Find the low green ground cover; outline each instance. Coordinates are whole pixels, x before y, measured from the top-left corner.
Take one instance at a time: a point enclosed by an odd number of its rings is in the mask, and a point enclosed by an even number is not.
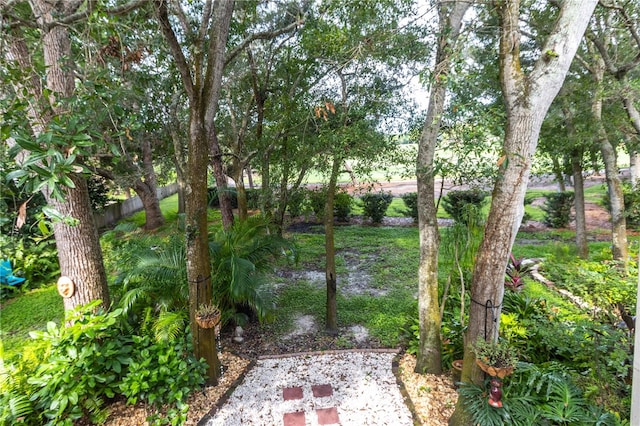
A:
[[[578,308],[553,290],[526,277],[523,291],[505,295],[501,334],[520,352],[521,361],[527,363],[511,383],[505,382],[505,402],[523,401],[526,381],[554,376],[555,383],[566,383],[568,393],[586,420],[589,410],[606,417],[606,410],[628,417],[631,343],[628,331],[621,327],[612,311],[612,304],[623,302],[627,311],[634,312],[636,264],[632,262],[626,275],[612,262],[608,243],[590,243],[590,260],[578,260],[571,249],[573,234],[568,231],[519,233],[513,252],[515,257],[542,258],[541,271],[559,287],[568,290],[601,309],[598,314]],[[166,360],[165,377],[170,377],[185,366],[169,356],[171,342],[180,345],[179,351],[187,351],[188,337],[184,313],[184,297],[174,290],[176,273],[182,274],[179,255],[165,287],[150,279],[137,280],[128,270],[135,268],[141,252],[172,254],[168,247],[183,233],[175,196],[162,201],[168,224],[150,235],[137,228],[144,223],[144,215],[139,215],[101,237],[112,295],[117,302],[129,301],[118,314],[99,318],[91,323],[98,333],[111,333],[102,321],[115,326],[122,348],[106,348],[112,353],[101,361],[74,357],[74,350],[64,349],[64,354],[88,367],[96,382],[65,383],[67,392],[103,392],[106,399],[113,392],[123,392],[124,397],[173,404],[174,418],[182,417],[186,395],[199,381],[182,384],[166,393],[160,381],[153,382],[153,389],[142,389],[143,375],[157,367],[143,364],[136,376],[128,366],[145,361],[135,357],[140,349]],[[384,346],[414,348],[417,316],[417,268],[419,260],[418,227],[397,227],[341,225],[335,231],[338,277],[338,319],[340,327],[359,325],[367,328],[371,337]],[[38,377],[57,368],[51,359],[39,370],[25,367],[24,361],[33,362],[34,353],[44,354],[42,337],[32,346],[26,332],[33,330],[58,336],[63,348],[77,347],[78,341],[46,322],[62,324],[62,304],[53,285],[27,292],[4,304],[1,311],[4,371],[11,371],[12,382],[3,382],[4,396],[45,394],[50,406],[38,408],[23,399],[13,400],[25,409],[46,410],[53,419],[67,421],[79,413],[60,408],[62,401],[44,380],[21,381],[22,374]],[[266,321],[262,327],[276,336],[290,332],[296,315],[311,315],[319,325],[323,323],[326,291],[322,283],[305,277],[303,272],[314,271],[321,275],[324,270],[324,238],[322,226],[318,223],[285,235],[295,246],[298,262],[292,263],[283,258],[268,261],[265,275],[254,283],[262,290],[264,282],[276,284],[274,322]],[[447,366],[461,355],[469,299],[468,295],[474,248],[482,232],[470,233],[443,227],[439,275],[441,298],[447,293],[443,319],[444,359]],[[368,293],[350,293],[348,276],[356,274]],[[220,231],[220,214],[212,210],[209,217],[212,239]],[[557,403],[562,398],[547,394],[529,398],[539,404]],[[82,400],[83,415],[92,414],[92,401]],[[97,401],[94,415],[99,419],[103,402]],[[600,424],[625,424],[613,417]],[[637,257],[637,242],[632,243],[632,256]],[[573,424],[564,420],[544,424]],[[6,420],[13,415],[5,410],[2,414]],[[241,258],[250,258],[250,250],[241,254]],[[610,385],[605,388],[597,387],[604,381]],[[76,403],[75,396],[63,404]],[[101,341],[91,341],[86,344],[101,345]],[[465,250],[453,250],[457,243]],[[238,317],[229,316],[230,325]]]

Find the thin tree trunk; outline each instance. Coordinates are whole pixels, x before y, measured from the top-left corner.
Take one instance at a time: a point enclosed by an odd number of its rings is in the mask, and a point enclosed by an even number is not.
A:
[[[211,156],[211,161],[213,168],[222,219],[222,222],[224,229],[229,229],[233,226],[234,220],[232,205],[227,183],[227,177],[224,172],[224,168],[222,160],[222,153],[217,139],[217,135],[214,129],[212,134],[210,150]]]
[[[157,179],[154,171],[151,144],[148,140],[144,140],[142,144],[144,179],[137,179],[133,187],[143,204],[146,216],[145,230],[153,230],[158,228],[164,224],[165,220],[161,210],[159,200],[157,194]]]
[[[552,165],[553,173],[558,184],[558,190],[561,192],[565,192],[566,188],[563,170],[561,163],[555,155],[552,159]]]
[[[237,196],[238,210],[238,218],[241,222],[247,220],[248,216],[248,207],[247,194],[242,176],[244,171],[240,167],[239,173],[236,173],[236,177],[234,178]]]
[[[597,57],[592,67],[592,74],[597,88],[597,92],[592,99],[592,114],[597,130],[596,135],[605,168],[605,175],[610,203],[612,228],[612,249],[613,259],[620,261],[626,270],[628,255],[626,225],[626,220],[624,214],[624,199],[622,185],[619,175],[617,164],[616,152],[610,141],[602,120],[602,100],[603,80],[605,68],[604,60],[600,57]]]
[[[640,155],[634,146],[628,143],[627,144],[627,149],[629,153],[630,161],[630,182],[633,188],[637,187],[640,175]],[[629,138],[627,138],[627,143],[628,141]]]
[[[337,314],[337,279],[335,257],[334,228],[334,201],[338,175],[342,161],[337,155],[333,160],[332,169],[327,192],[327,198],[325,208],[325,237],[326,267],[325,265],[327,295],[326,306],[326,330],[329,335],[338,335]]]
[[[446,84],[451,58],[455,51],[463,17],[471,3],[462,1],[451,3],[440,1],[438,6],[440,34],[434,75],[425,122],[419,143],[416,168],[417,176],[418,214],[420,249],[420,261],[418,273],[419,287],[418,303],[420,330],[419,348],[415,370],[416,372],[438,374],[442,372],[441,357],[441,322],[438,295],[438,255],[440,239],[434,198],[435,188],[434,156],[445,102]]]
[[[583,162],[584,150],[577,139],[573,113],[567,103],[564,103],[562,109],[567,129],[567,136],[569,140],[574,146],[570,153],[574,187],[574,204],[576,219],[576,245],[578,254],[582,259],[587,259],[589,251],[587,240],[584,187],[583,170],[582,166]]]
[[[574,149],[571,154],[571,159],[574,184],[574,203],[576,219],[576,244],[578,256],[584,259],[588,259],[589,249],[587,239],[585,204],[584,184],[582,164],[583,157],[583,153],[582,149]]]

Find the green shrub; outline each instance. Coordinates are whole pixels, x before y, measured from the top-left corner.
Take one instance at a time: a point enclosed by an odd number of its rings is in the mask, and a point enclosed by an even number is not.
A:
[[[554,364],[544,368],[519,362],[514,375],[505,379],[502,389],[503,408],[495,409],[487,403],[488,379],[483,387],[467,383],[463,383],[459,391],[466,409],[471,415],[473,423],[485,426],[520,425],[546,425],[591,424],[616,426],[621,424],[618,416],[605,411],[594,404],[590,404],[584,397],[583,393],[575,384],[567,371]]]
[[[30,398],[34,403],[34,413],[42,421],[49,425],[70,425],[76,420],[85,416],[97,424],[106,418],[106,412],[103,408],[106,399],[112,398],[117,394],[121,376],[131,361],[132,343],[130,338],[123,335],[116,325],[122,312],[118,310],[108,313],[91,313],[98,308],[100,301],[95,301],[70,313],[65,320],[72,325],[59,327],[53,322],[47,323],[47,332],[31,332],[32,338],[47,344],[46,357],[27,382],[34,387]]]
[[[636,229],[640,226],[640,189],[637,185],[635,188],[628,182],[624,182],[622,185],[624,204],[625,216],[627,226]],[[602,203],[609,212],[611,212],[611,205],[608,191],[605,191],[605,194],[603,198]]]
[[[18,288],[7,286],[2,286],[2,297],[10,296],[14,293],[31,288],[38,288],[49,283],[58,275],[60,270],[58,261],[56,245],[52,235],[47,238],[33,239],[23,236],[19,237],[0,235],[0,259],[10,259],[12,264],[14,275],[26,278],[27,281]]]
[[[448,192],[442,199],[442,204],[444,209],[456,222],[466,224],[482,222],[482,208],[486,203],[486,192],[478,189],[470,189],[468,190],[456,190]]]
[[[393,195],[389,192],[382,192],[374,193],[370,192],[361,196],[361,200],[363,205],[363,217],[371,219],[372,223],[377,224],[381,223],[385,215],[387,209],[393,200]]]
[[[339,221],[344,222],[348,221],[349,217],[351,213],[351,207],[353,200],[352,196],[346,192],[342,191],[337,191],[335,195],[334,202],[334,212],[335,218]]]
[[[542,209],[545,212],[544,217],[544,223],[551,228],[560,228],[567,227],[571,219],[571,209],[574,199],[574,193],[570,191],[565,191],[548,194],[546,197],[545,203]]]
[[[102,212],[107,205],[108,205],[110,201],[109,195],[109,190],[106,179],[100,176],[96,175],[91,175],[87,181],[90,202],[92,207],[93,211],[98,212]]]
[[[153,405],[157,412],[152,419],[154,424],[182,424],[186,419],[187,406],[185,402],[190,392],[203,383],[206,365],[194,359],[189,335],[183,331],[171,341],[157,342],[148,335],[140,336],[128,334],[124,325],[123,311],[119,309],[106,313],[98,309],[100,301],[95,301],[68,314],[66,320],[67,325],[60,327],[52,322],[48,322],[46,331],[31,332],[34,342],[25,348],[21,363],[7,365],[0,372],[0,424],[69,425],[82,418],[96,424],[103,422],[107,414],[104,404],[121,395],[126,397],[129,404],[143,402]]]
[[[231,321],[242,326],[249,318],[249,314],[254,315],[261,322],[274,320],[275,297],[265,275],[279,256],[286,255],[295,258],[295,251],[293,245],[273,232],[269,232],[269,222],[261,216],[253,216],[242,222],[237,222],[228,230],[221,230],[211,238],[209,245],[210,249],[212,266],[213,299],[221,310],[223,323]]]
[[[312,189],[307,192],[307,196],[311,210],[312,210],[318,220],[323,220],[324,216],[325,209],[327,197],[327,191],[325,187],[319,187],[321,188]]]
[[[402,195],[401,197],[405,205],[406,209],[400,212],[405,216],[413,218],[414,222],[418,222],[418,201],[417,192],[407,193]]]
[[[126,374],[119,385],[119,389],[126,398],[129,405],[144,402],[151,404],[158,410],[165,404],[169,404],[170,408],[164,416],[157,413],[153,417],[158,424],[168,419],[172,424],[182,424],[186,419],[188,406],[185,402],[190,392],[203,384],[206,371],[206,364],[195,359],[188,334],[184,333],[181,338],[171,342],[155,342],[148,336],[133,336],[133,340],[136,350],[131,356],[131,360]]]
[[[260,191],[259,189],[255,189],[248,188],[246,191],[247,201],[247,205],[248,209],[259,209]]]
[[[302,215],[304,211],[304,206],[306,198],[306,192],[304,188],[299,188],[292,191],[288,195],[288,208],[289,214],[293,217],[297,217]]]

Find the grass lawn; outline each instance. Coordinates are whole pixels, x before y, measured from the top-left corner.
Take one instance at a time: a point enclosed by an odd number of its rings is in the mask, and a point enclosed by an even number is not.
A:
[[[5,360],[9,360],[21,352],[21,348],[29,338],[29,331],[38,330],[44,330],[47,322],[52,321],[60,324],[64,317],[64,309],[62,300],[57,291],[56,284],[29,291],[13,299],[4,302],[0,311],[0,336],[3,350],[0,354]]]

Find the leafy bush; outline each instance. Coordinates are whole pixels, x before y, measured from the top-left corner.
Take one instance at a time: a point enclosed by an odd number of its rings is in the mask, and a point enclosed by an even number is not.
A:
[[[70,425],[82,418],[99,425],[106,417],[105,403],[120,395],[125,396],[130,404],[142,402],[154,405],[159,414],[154,414],[154,424],[182,424],[186,418],[187,406],[185,402],[190,392],[204,382],[205,365],[193,358],[189,334],[184,332],[172,342],[155,342],[148,336],[129,335],[123,327],[123,311],[119,309],[106,313],[98,309],[101,301],[95,301],[68,313],[66,320],[67,325],[60,327],[52,322],[48,322],[46,331],[31,332],[34,342],[25,348],[22,362],[7,365],[0,372],[0,424],[29,424]]]
[[[208,189],[208,195],[207,193],[208,201],[208,206],[211,208],[219,208],[220,204],[218,194],[218,187],[212,187]],[[228,187],[225,191],[231,200],[231,205],[233,209],[238,208],[237,192],[234,187]]]
[[[255,189],[248,188],[246,191],[247,201],[247,205],[248,209],[259,209],[260,191],[259,189]]]
[[[334,213],[337,220],[344,222],[348,221],[351,211],[351,207],[353,200],[352,196],[346,192],[342,191],[337,191],[335,195],[334,202]]]
[[[0,235],[0,258],[5,259],[11,259],[12,262],[14,275],[21,276],[27,279],[26,283],[22,287],[35,288],[48,283],[56,276],[59,275],[59,267],[56,244],[52,236],[45,238],[39,238],[35,240],[26,236],[16,237]]]
[[[565,191],[563,192],[551,193],[546,196],[545,204],[541,209],[545,212],[544,219],[544,224],[553,228],[560,228],[567,227],[571,219],[571,210],[574,199],[574,193],[570,191]]]
[[[465,224],[482,222],[482,208],[486,203],[486,192],[478,189],[470,189],[468,190],[457,190],[448,192],[442,199],[442,204],[444,209],[456,222]]]
[[[109,204],[110,200],[109,195],[109,189],[107,185],[106,179],[100,176],[96,175],[91,175],[87,181],[90,202],[92,207],[93,211],[98,212],[103,211],[105,207]]]
[[[530,274],[533,263],[527,262],[525,258],[516,259],[512,252],[510,255],[510,260],[507,265],[505,280],[505,287],[513,291],[518,291],[522,289],[524,285],[524,277]]]
[[[363,205],[363,214],[365,218],[370,218],[373,224],[377,224],[381,223],[385,215],[387,209],[393,200],[393,195],[389,192],[382,192],[374,193],[370,192],[361,196],[361,200]]]
[[[261,321],[270,321],[274,318],[275,302],[274,295],[265,278],[265,273],[280,255],[286,254],[291,259],[295,258],[294,246],[268,229],[268,220],[260,216],[253,216],[242,222],[236,222],[231,229],[219,231],[209,242],[212,265],[213,299],[221,310],[223,323],[231,320],[240,325],[249,319],[248,314],[252,313]]]
[[[572,424],[615,425],[621,425],[619,416],[604,411],[594,404],[590,404],[584,397],[583,392],[576,386],[568,372],[556,364],[543,368],[519,362],[514,374],[505,380],[503,387],[502,408],[496,409],[487,404],[487,386],[481,387],[471,384],[463,383],[459,390],[467,411],[471,414],[473,423],[485,426],[551,424],[555,425]]]
[[[195,359],[186,332],[182,338],[172,342],[155,342],[147,336],[133,336],[133,343],[136,349],[132,355],[127,374],[123,378],[118,388],[126,398],[128,404],[135,404],[143,401],[153,405],[158,409],[165,404],[172,405],[165,416],[172,424],[185,422],[188,406],[185,402],[191,391],[204,383],[204,376],[206,372],[206,364]],[[163,417],[157,413],[153,416],[157,423],[162,423]]]
[[[291,191],[288,195],[288,208],[289,214],[293,217],[297,217],[302,215],[304,211],[304,206],[306,198],[306,191],[301,188],[296,189],[298,190]]]
[[[70,313],[65,320],[72,324],[61,328],[52,322],[47,323],[47,331],[31,333],[32,337],[45,343],[47,356],[27,382],[33,386],[33,392],[30,398],[34,403],[34,413],[47,425],[70,424],[86,415],[92,422],[100,422],[105,419],[106,413],[103,408],[106,399],[114,397],[118,391],[118,387],[121,376],[131,361],[132,343],[130,338],[122,334],[116,324],[122,311],[118,310],[108,313],[91,313],[99,307],[100,301],[95,301]]]
[[[640,227],[640,189],[636,185],[635,189],[632,184],[628,182],[623,182],[622,186],[624,203],[624,213],[627,226],[635,229]],[[605,191],[605,194],[603,198],[602,203],[610,213],[611,209],[611,205],[608,191]]]
[[[322,220],[324,218],[324,214],[326,203],[327,192],[326,188],[322,187],[307,191],[307,196],[311,210],[312,210],[318,220]]]
[[[417,192],[407,193],[402,195],[401,197],[407,209],[400,212],[405,216],[413,218],[414,222],[418,222],[418,209]]]

